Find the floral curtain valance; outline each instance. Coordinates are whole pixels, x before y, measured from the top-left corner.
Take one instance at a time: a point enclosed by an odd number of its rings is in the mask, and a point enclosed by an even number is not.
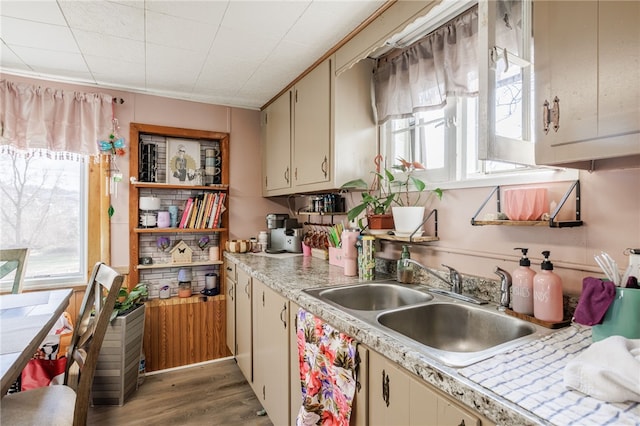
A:
[[[475,6],[425,37],[400,51],[396,51],[378,60],[374,76],[375,93],[378,122],[382,123],[388,119],[405,117],[418,111],[445,106],[447,95],[476,96],[478,92],[478,62],[477,58],[478,34],[478,8]]]
[[[112,128],[113,110],[112,97],[106,94],[66,91],[12,82],[2,79],[0,83],[0,148],[5,150],[30,152],[37,151],[46,151],[58,153],[68,153],[85,156],[99,154],[98,140],[111,132]]]

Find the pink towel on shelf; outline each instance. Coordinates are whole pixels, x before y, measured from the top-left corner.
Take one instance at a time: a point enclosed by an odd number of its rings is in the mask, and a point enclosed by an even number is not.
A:
[[[615,286],[612,282],[590,277],[583,278],[583,289],[574,314],[574,319],[577,323],[590,326],[600,324],[607,310],[614,299],[616,293]]]
[[[356,387],[356,368],[357,364],[356,345],[352,338],[340,332],[301,308],[298,313],[297,330],[297,338],[302,390],[302,403],[296,421],[297,426],[317,425],[348,426]]]

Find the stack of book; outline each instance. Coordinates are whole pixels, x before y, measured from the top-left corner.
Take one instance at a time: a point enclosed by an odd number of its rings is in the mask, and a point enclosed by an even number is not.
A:
[[[226,209],[224,205],[224,201],[226,196],[226,192],[206,192],[204,193],[187,199],[184,211],[180,222],[177,228],[190,229],[196,229],[219,228],[221,223],[221,215]]]

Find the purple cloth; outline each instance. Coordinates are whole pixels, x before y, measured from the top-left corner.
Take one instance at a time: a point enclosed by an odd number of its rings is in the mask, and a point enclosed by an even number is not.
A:
[[[581,295],[574,314],[574,319],[577,323],[590,326],[600,324],[608,308],[614,299],[616,292],[615,286],[612,282],[590,277],[583,278],[583,286]]]

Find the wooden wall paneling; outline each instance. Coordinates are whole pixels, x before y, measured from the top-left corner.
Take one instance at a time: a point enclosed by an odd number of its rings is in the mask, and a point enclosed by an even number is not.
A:
[[[154,371],[231,356],[226,347],[226,329],[224,320],[226,307],[224,296],[218,296],[203,298],[199,296],[193,296],[189,298],[173,298],[164,300],[156,299],[147,302],[147,306],[144,345],[148,371]]]

